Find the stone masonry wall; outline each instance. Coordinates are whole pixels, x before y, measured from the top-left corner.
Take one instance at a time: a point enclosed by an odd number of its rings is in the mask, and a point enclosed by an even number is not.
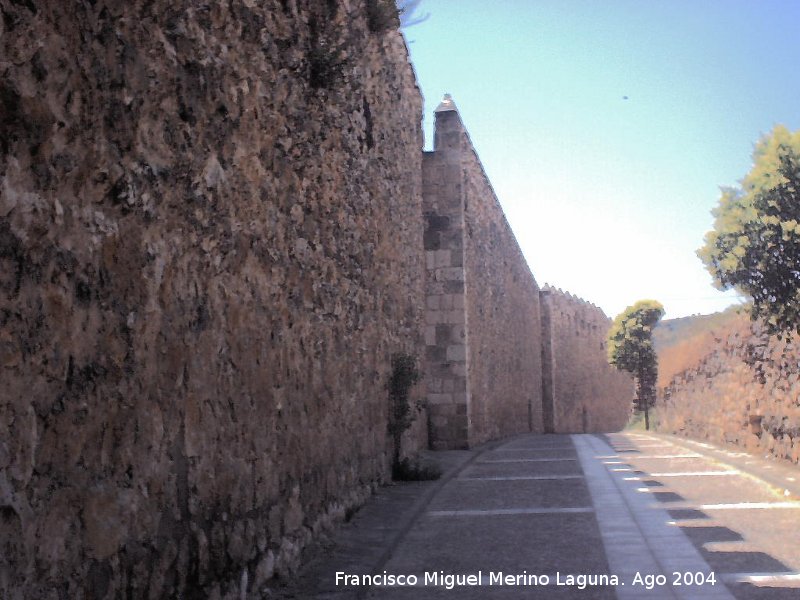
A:
[[[466,448],[469,442],[467,368],[467,329],[465,308],[464,237],[464,220],[461,196],[461,168],[456,156],[449,156],[442,152],[426,152],[423,158],[423,206],[425,222],[424,243],[426,262],[426,326],[425,330],[426,356],[425,366],[431,447],[435,449]]]
[[[703,440],[737,445],[749,452],[769,455],[800,465],[800,351],[797,345],[765,336],[757,324],[751,324],[745,315],[740,315],[734,322],[714,331],[713,339],[704,356],[673,377],[669,384],[659,391],[655,422],[658,430]]]
[[[468,370],[470,397],[471,443],[476,444],[492,439],[524,432],[542,432],[541,337],[539,301],[539,289],[468,137],[463,161],[464,181],[466,306],[469,341]]]
[[[400,33],[369,28],[364,2],[172,0],[0,2],[0,565],[0,595],[4,598],[239,598],[241,589],[252,592],[274,573],[290,574],[302,545],[366,496],[388,472],[386,381],[392,352],[421,353],[424,304],[421,201],[421,102]],[[427,436],[419,425],[408,451]]]
[[[541,431],[541,367],[538,288],[489,183],[453,103],[447,99],[436,111],[434,151],[425,155],[423,165],[424,208],[426,220],[425,244],[427,261],[427,327],[426,331],[429,404],[432,445],[439,448],[467,447],[487,440],[525,431]]]
[[[149,0],[73,2],[0,0],[0,586],[2,598],[242,598],[276,575],[290,577],[303,547],[362,501],[389,472],[387,381],[392,353],[407,352],[420,357],[428,408],[404,437],[404,455],[424,447],[461,448],[506,435],[544,429],[543,395],[552,390],[554,430],[610,430],[617,406],[605,395],[616,383],[597,377],[595,322],[582,307],[578,336],[555,303],[543,301],[452,102],[437,111],[435,151],[421,155],[421,100],[402,38],[369,0],[324,3],[311,0]]]
[[[624,427],[630,417],[634,390],[632,379],[609,365],[606,358],[606,337],[612,322],[597,306],[547,286],[541,293],[543,344],[544,429],[548,432],[569,433],[618,431]]]

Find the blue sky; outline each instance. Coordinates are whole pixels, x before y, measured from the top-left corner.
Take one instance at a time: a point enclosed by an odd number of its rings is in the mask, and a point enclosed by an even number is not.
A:
[[[445,92],[451,93],[538,284],[553,284],[599,305],[611,318],[638,299],[655,298],[665,304],[668,318],[717,311],[736,301],[734,292],[718,293],[695,253],[713,222],[710,212],[719,199],[719,185],[734,185],[750,170],[752,145],[779,122],[796,131],[800,123],[800,1],[792,0],[592,0],[422,0],[417,12],[430,18],[404,30],[425,102],[425,142],[430,145],[432,112]]]

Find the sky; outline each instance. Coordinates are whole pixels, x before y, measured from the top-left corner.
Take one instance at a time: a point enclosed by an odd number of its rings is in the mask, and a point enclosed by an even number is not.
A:
[[[639,299],[652,298],[664,303],[667,318],[710,313],[742,301],[734,291],[717,291],[696,252],[714,221],[710,211],[718,204],[721,186],[736,185],[751,167],[753,144],[777,124],[800,130],[800,0],[422,0],[414,14],[428,18],[403,29],[425,103],[424,131],[428,150],[432,142],[432,115],[445,92],[451,94],[511,226],[539,286],[548,283],[596,304],[611,318]]]

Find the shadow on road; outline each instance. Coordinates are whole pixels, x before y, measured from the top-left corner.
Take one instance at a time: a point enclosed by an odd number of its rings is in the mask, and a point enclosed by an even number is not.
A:
[[[709,524],[704,526],[703,521],[713,521],[713,517],[699,509],[682,507],[669,508],[669,502],[687,502],[687,498],[669,489],[669,482],[665,483],[649,472],[630,464],[621,465],[631,468],[631,473],[637,477],[636,485],[649,488],[668,488],[661,490],[647,490],[653,499],[658,501],[658,507],[665,510],[675,525],[679,527],[707,563],[718,579],[724,581],[731,593],[739,600],[798,600],[800,596],[800,581],[782,581],[780,586],[770,585],[782,576],[794,574],[794,570],[768,553],[750,550],[745,547],[738,549],[735,545],[747,543],[745,534],[725,526]],[[635,463],[636,454],[643,451],[631,440],[603,434],[602,439],[621,457],[627,453]]]

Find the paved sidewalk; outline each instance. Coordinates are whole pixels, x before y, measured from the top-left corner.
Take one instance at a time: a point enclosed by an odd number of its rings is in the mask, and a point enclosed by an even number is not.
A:
[[[529,436],[511,441],[481,454],[441,490],[402,541],[384,568],[389,572],[417,576],[417,585],[412,587],[374,588],[368,597],[393,599],[438,598],[464,599],[570,598],[582,592],[585,598],[610,599],[615,597],[613,586],[607,583],[590,587],[576,577],[609,576],[609,569],[588,486],[570,435]],[[448,575],[462,578],[448,581]]]
[[[362,598],[367,594],[367,588],[344,588],[336,584],[335,572],[371,574],[380,571],[392,552],[436,493],[484,450],[496,446],[499,442],[493,442],[480,448],[467,451],[443,451],[423,453],[425,459],[437,464],[442,471],[441,479],[434,481],[393,483],[379,488],[372,498],[335,532],[333,539],[317,545],[304,555],[305,562],[295,582],[290,586],[271,589],[264,597],[277,600],[340,600]]]
[[[382,488],[337,534],[335,544],[305,567],[297,585],[266,597],[339,600],[360,598],[383,599],[573,598],[718,599],[800,598],[800,555],[775,541],[780,534],[800,540],[800,504],[794,494],[800,470],[709,447],[675,437],[638,433],[605,435],[525,435],[469,451],[432,453],[447,469],[439,482],[404,483]],[[790,491],[785,495],[776,485],[785,483]],[[765,472],[770,486],[757,478]],[[749,470],[732,466],[736,460]]]

